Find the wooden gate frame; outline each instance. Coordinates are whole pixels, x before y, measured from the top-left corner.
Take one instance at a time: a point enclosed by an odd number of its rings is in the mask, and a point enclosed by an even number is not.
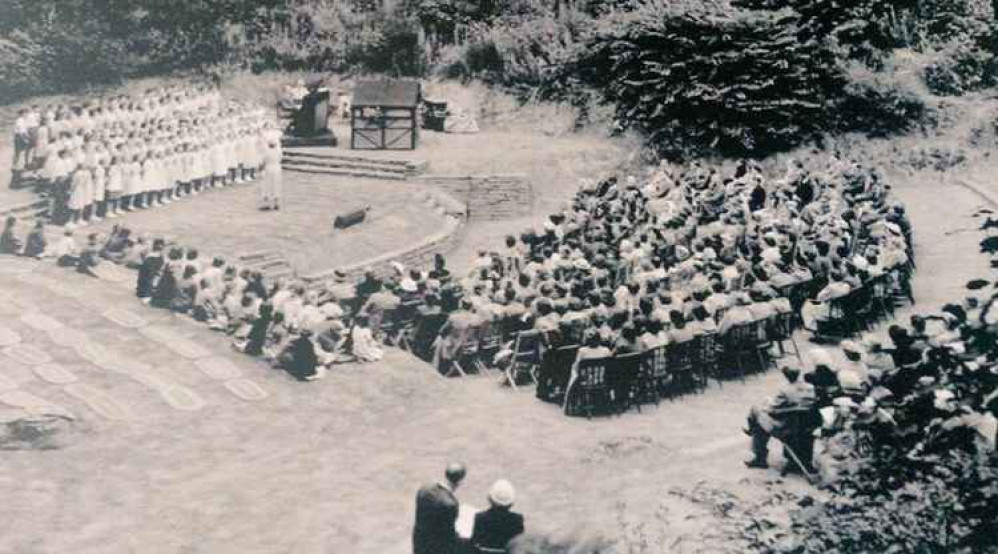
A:
[[[365,116],[364,111],[372,108],[352,107],[351,112],[351,149],[358,149],[358,138],[362,139],[373,147],[363,149],[390,150],[414,150],[417,144],[418,134],[416,109],[408,108],[390,108],[390,111],[406,111],[409,115],[403,116],[385,115],[383,108],[380,115],[373,116]],[[367,127],[359,127],[358,124],[365,121],[374,122],[375,126]],[[387,133],[388,130],[400,132],[398,136],[390,140]],[[390,122],[401,121],[409,122],[407,126],[393,126]],[[395,146],[406,138],[410,139],[401,146]],[[377,137],[371,135],[376,133]]]

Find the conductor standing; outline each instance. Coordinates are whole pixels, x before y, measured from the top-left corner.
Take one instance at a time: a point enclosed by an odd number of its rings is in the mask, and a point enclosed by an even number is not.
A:
[[[413,533],[413,554],[456,554],[458,546],[458,538],[455,526],[459,511],[459,503],[454,493],[465,476],[466,470],[463,464],[451,462],[446,469],[444,481],[423,486],[417,493],[415,523]]]

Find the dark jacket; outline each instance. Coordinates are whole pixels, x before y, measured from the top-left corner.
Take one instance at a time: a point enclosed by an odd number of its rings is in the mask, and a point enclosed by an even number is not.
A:
[[[5,229],[0,236],[0,254],[16,254],[20,253],[21,245],[20,241],[16,237],[11,229]]]
[[[26,245],[24,251],[24,256],[36,257],[42,255],[45,251],[47,243],[43,230],[42,232],[36,229],[31,231],[27,237]]]
[[[316,369],[318,365],[318,361],[312,341],[308,337],[300,336],[292,341],[288,348],[282,356],[284,360],[283,366],[290,374],[300,380],[303,380],[316,374]]]
[[[248,335],[244,353],[253,356],[258,356],[262,355],[264,346],[265,346],[272,319],[269,313],[265,314],[261,312],[261,316],[254,321]]]
[[[471,543],[476,548],[494,551],[501,551],[507,548],[510,541],[524,532],[524,519],[522,515],[504,508],[493,507],[476,515]]]
[[[156,307],[167,309],[171,308],[173,300],[177,293],[178,288],[178,284],[171,268],[168,265],[163,271],[161,276],[152,294],[151,304]]]
[[[422,487],[417,494],[415,523],[413,531],[413,554],[455,554],[457,550],[458,540],[455,524],[458,516],[459,504],[453,493],[441,484],[433,484]]]
[[[139,268],[137,281],[136,294],[139,298],[147,298],[152,296],[155,280],[163,267],[164,261],[159,254],[147,256]]]

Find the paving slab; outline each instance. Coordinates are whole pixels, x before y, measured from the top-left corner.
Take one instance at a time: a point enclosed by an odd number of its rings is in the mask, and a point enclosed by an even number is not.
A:
[[[159,390],[160,394],[167,403],[174,409],[184,411],[196,411],[201,409],[206,405],[202,398],[189,388],[178,385],[172,385]]]
[[[228,390],[241,399],[249,401],[259,401],[265,399],[268,395],[261,387],[251,380],[242,378],[238,379],[232,379],[225,382],[224,385]]]
[[[22,409],[33,415],[48,415],[76,419],[72,412],[66,407],[23,390],[11,390],[0,392],[0,402],[9,406]]]
[[[88,407],[103,418],[114,421],[128,420],[131,416],[130,410],[122,403],[112,396],[91,385],[83,383],[68,384],[63,388],[64,392],[82,402]]]
[[[51,361],[51,356],[43,350],[36,346],[24,343],[20,343],[4,348],[2,351],[7,357],[17,362],[27,365],[38,365],[47,363]]]
[[[50,363],[33,366],[34,373],[42,380],[52,384],[62,385],[72,383],[78,381],[78,377],[62,365],[55,363]]]
[[[219,357],[197,359],[194,364],[207,376],[212,379],[223,381],[232,379],[236,379],[242,376],[242,372],[230,359]]]
[[[44,313],[36,311],[32,311],[23,314],[20,318],[21,321],[34,329],[45,332],[57,331],[65,327],[63,323],[57,319]]]
[[[142,327],[148,324],[147,320],[130,310],[118,308],[113,308],[102,313],[102,315],[108,320],[122,327],[129,328],[137,328]]]

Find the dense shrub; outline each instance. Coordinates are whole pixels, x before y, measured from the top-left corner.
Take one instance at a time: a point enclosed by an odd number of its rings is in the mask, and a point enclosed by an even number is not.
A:
[[[868,135],[883,137],[918,125],[928,119],[927,109],[918,93],[912,85],[899,81],[894,74],[882,71],[875,71],[861,64],[851,63],[846,66],[846,82],[842,97],[837,111],[840,116],[835,127],[841,131],[861,131]]]
[[[877,66],[885,52],[897,44],[891,28],[892,16],[897,13],[904,0],[739,0],[734,3],[742,7],[769,11],[791,9],[800,15],[800,39],[808,40],[834,41],[841,46],[849,59],[857,60]]]
[[[464,56],[467,67],[471,74],[488,82],[505,86],[526,95],[535,93],[542,98],[561,99],[574,89],[568,90],[559,78],[575,57],[581,36],[589,27],[591,20],[579,12],[558,18],[553,16],[535,17],[506,17],[495,21],[490,25],[479,24],[472,27]]]
[[[116,22],[90,16],[88,10],[94,7],[89,0],[68,0],[57,8],[45,11],[44,2],[33,3],[12,0],[4,5],[0,14],[0,97],[7,101],[38,93],[62,92],[84,83],[115,81],[128,71],[125,43],[115,36]]]
[[[826,107],[845,84],[832,52],[817,41],[798,42],[795,21],[779,13],[721,10],[706,6],[699,9],[688,6],[678,9],[667,3],[652,3],[638,10],[604,19],[589,39],[584,67],[606,100],[616,106],[619,124],[641,130],[668,156],[712,151],[737,155],[755,155],[793,146],[829,127],[831,115]]]
[[[994,54],[984,49],[969,38],[965,37],[951,40],[934,48],[931,53],[931,62],[924,67],[924,79],[930,90],[941,95],[959,95],[966,92],[978,90],[994,84],[994,70],[995,58]]]

